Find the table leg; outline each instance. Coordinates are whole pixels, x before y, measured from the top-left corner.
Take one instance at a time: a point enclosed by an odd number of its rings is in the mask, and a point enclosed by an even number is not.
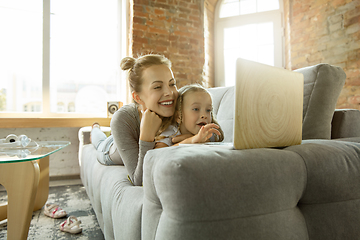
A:
[[[40,210],[45,204],[48,198],[49,190],[49,156],[47,156],[43,158],[36,161],[38,162],[40,169],[40,176],[39,183],[35,200],[34,207],[34,211]]]
[[[8,198],[7,215],[7,239],[27,239],[28,232],[32,216],[37,188],[39,183],[40,169],[38,163],[34,160],[29,162],[1,164],[0,171],[0,183],[4,186],[7,191]]]
[[[49,156],[45,157],[36,161],[38,162],[40,169],[40,175],[39,184],[37,190],[33,211],[36,211],[41,209],[45,204],[48,198],[49,188]],[[7,203],[3,203],[5,204],[0,204],[0,221],[1,221],[7,218]]]
[[[0,204],[0,221],[1,221],[7,218],[7,203],[2,203],[4,204]]]

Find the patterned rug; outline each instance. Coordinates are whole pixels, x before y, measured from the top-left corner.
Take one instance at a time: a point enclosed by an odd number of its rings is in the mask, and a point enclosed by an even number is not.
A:
[[[44,215],[44,208],[33,213],[32,219],[28,235],[28,239],[39,239],[43,240],[47,239],[56,240],[79,239],[103,240],[104,237],[98,223],[85,189],[82,185],[72,185],[70,186],[64,186],[50,187],[49,192],[48,203],[57,203],[67,212],[68,216],[72,215],[81,220],[82,233],[76,235],[60,231],[59,226],[66,218],[54,219],[48,217]],[[6,226],[0,226],[0,239],[6,239],[7,234],[7,230]],[[7,202],[7,196],[5,191],[0,191],[0,203]]]

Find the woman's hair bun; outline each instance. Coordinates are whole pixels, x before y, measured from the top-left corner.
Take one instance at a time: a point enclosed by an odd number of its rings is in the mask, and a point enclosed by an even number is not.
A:
[[[120,66],[122,70],[128,70],[130,69],[135,65],[136,59],[132,57],[126,57],[122,59],[120,65]]]

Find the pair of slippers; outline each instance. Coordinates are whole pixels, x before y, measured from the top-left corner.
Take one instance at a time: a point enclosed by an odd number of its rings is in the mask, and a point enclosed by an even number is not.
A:
[[[60,230],[66,232],[70,233],[75,234],[82,232],[82,228],[80,227],[81,221],[79,220],[74,216],[69,216],[65,221],[60,224]],[[57,204],[46,203],[44,207],[44,214],[49,217],[54,219],[66,217],[67,215],[66,211],[59,207],[59,205]]]

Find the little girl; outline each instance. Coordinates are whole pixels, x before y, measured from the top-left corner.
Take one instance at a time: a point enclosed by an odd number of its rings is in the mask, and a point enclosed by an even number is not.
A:
[[[177,145],[180,143],[203,143],[209,141],[221,142],[224,138],[223,132],[213,115],[212,100],[210,93],[203,87],[197,84],[193,84],[182,87],[178,90],[179,96],[177,102],[174,119],[175,122],[169,123],[167,129],[158,136],[156,138],[156,148],[166,147],[168,146]],[[174,137],[178,136],[179,134],[183,140],[181,142],[175,141]]]

